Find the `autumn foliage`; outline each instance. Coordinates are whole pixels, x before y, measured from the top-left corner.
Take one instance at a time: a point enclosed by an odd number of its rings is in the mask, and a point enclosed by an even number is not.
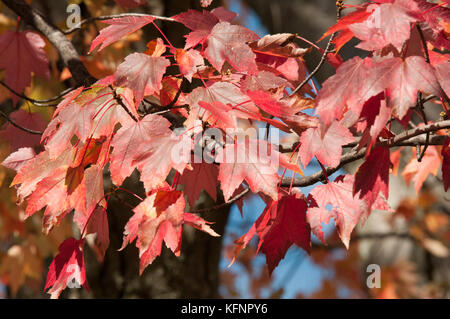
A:
[[[110,72],[87,63],[96,83],[79,83],[64,94],[47,123],[39,113],[18,109],[5,116],[9,120],[1,134],[12,139],[11,151],[1,164],[16,172],[12,182],[19,204],[25,203],[25,219],[42,212],[42,230],[46,235],[72,217],[79,231],[79,239],[67,238],[60,242],[59,251],[49,268],[45,290],[57,298],[69,282],[67,267],[75,264],[80,269],[78,282],[88,289],[83,252],[87,235],[96,234],[94,245],[98,258],[102,259],[109,245],[107,210],[109,198],[119,192],[131,192],[121,187],[125,180],[137,170],[145,192],[125,227],[122,248],[134,243],[139,250],[140,274],[160,255],[163,243],[177,256],[181,252],[183,227],[192,227],[216,237],[215,227],[196,212],[195,205],[203,190],[216,202],[221,190],[226,205],[241,201],[250,193],[262,198],[266,206],[249,230],[235,241],[234,261],[256,235],[257,249],[265,255],[269,273],[275,269],[293,243],[310,253],[312,233],[326,245],[322,224],[334,223],[341,241],[347,249],[352,246],[351,237],[356,225],[369,219],[372,210],[392,211],[388,204],[389,178],[404,155],[393,152],[400,147],[412,149],[413,155],[401,175],[419,191],[428,175],[440,175],[446,192],[450,184],[450,148],[449,127],[450,65],[447,52],[450,48],[448,36],[450,12],[447,0],[434,3],[423,0],[376,0],[347,8],[338,0],[339,20],[322,37],[332,36],[326,50],[307,44],[297,35],[285,33],[259,37],[251,30],[233,23],[237,15],[222,7],[200,11],[190,10],[164,19],[186,26],[185,47],[174,47],[165,34],[147,43],[146,49],[129,54]],[[43,34],[12,26],[0,32],[0,67],[8,94],[16,107],[34,76],[49,81],[54,74]],[[151,26],[160,31],[157,22],[161,17],[143,14],[128,14],[101,21],[102,29],[90,42],[85,61],[99,55],[144,27]],[[307,54],[317,49],[336,72],[318,89],[313,81],[305,81],[311,72],[305,65]],[[264,134],[242,138],[242,132],[250,128],[290,135],[289,144],[278,143]],[[343,61],[338,51],[354,37],[365,54]],[[363,159],[355,174],[345,173],[332,180],[331,175],[345,164]],[[430,101],[441,108],[441,120],[432,121],[427,118],[424,103]],[[322,167],[314,174],[306,175],[303,169],[314,160]],[[223,135],[212,142],[203,137],[211,128]],[[140,1],[115,1],[125,7],[140,6]],[[104,178],[111,178],[114,187],[105,190]],[[412,115],[421,118],[420,125],[411,125]],[[314,185],[308,195],[303,192],[302,187]],[[65,69],[65,76],[71,78],[70,69]],[[212,1],[201,1],[206,8]],[[231,130],[240,134],[230,137]]]

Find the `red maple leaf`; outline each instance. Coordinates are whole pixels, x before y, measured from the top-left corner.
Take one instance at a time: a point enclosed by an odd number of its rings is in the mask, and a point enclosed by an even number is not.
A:
[[[141,102],[144,96],[150,95],[160,90],[162,78],[167,68],[170,64],[170,61],[163,57],[157,56],[151,56],[141,53],[132,53],[126,57],[124,62],[119,65],[114,75],[114,84],[120,86],[124,86],[133,90],[136,104],[137,106]]]
[[[247,233],[235,241],[234,257],[231,263],[232,264],[240,251],[246,247],[255,235],[259,236],[258,250],[261,248],[265,255],[270,275],[284,256],[293,243],[302,248],[309,253],[311,244],[310,240],[311,230],[309,225],[306,220],[306,216],[307,204],[301,194],[298,190],[294,190],[294,194],[284,195],[279,192],[277,200],[269,200],[263,212]]]
[[[355,175],[355,180],[353,194],[355,195],[359,192],[359,197],[364,199],[369,203],[369,207],[376,200],[381,192],[387,200],[389,193],[388,189],[389,183],[390,153],[388,148],[379,146],[373,149],[362,165],[358,169]]]
[[[441,159],[437,150],[435,146],[429,146],[420,163],[419,161],[418,163],[414,148],[412,151],[412,156],[410,161],[403,170],[402,175],[408,185],[413,180],[416,192],[418,193],[429,174],[436,175],[441,165]]]
[[[257,249],[261,248],[265,255],[270,274],[273,272],[292,244],[295,244],[309,253],[311,242],[310,243],[311,230],[309,225],[306,220],[306,215],[307,205],[304,199],[298,194],[279,196],[279,200],[268,203],[265,210],[256,223],[256,231],[260,239]]]
[[[31,73],[44,77],[49,78],[50,74],[48,66],[48,61],[44,51],[45,43],[44,39],[37,33],[29,31],[17,32],[7,30],[0,35],[0,69],[5,69],[5,83],[15,91],[21,94],[27,86],[31,83]],[[11,96],[14,105],[20,98],[14,94]]]
[[[104,258],[106,250],[109,246],[110,242],[109,235],[109,227],[106,210],[102,206],[97,206],[87,222],[86,230],[86,234],[95,234],[95,238],[94,245],[90,245],[94,250],[96,254],[99,261],[102,262]],[[90,242],[88,239],[88,245]]]
[[[199,44],[203,44],[207,38],[210,32],[215,25],[221,21],[231,22],[236,16],[236,14],[225,9],[221,7],[214,9],[211,12],[204,10],[202,12],[195,10],[190,9],[186,12],[181,13],[172,17],[174,19],[179,22],[183,24],[188,28],[192,30],[186,37],[186,41],[185,50],[194,47]]]
[[[388,45],[391,44],[400,52],[402,45],[410,37],[411,23],[417,21],[417,19],[408,9],[401,5],[397,4],[398,0],[393,3],[385,3],[378,5],[375,4],[367,6],[367,11],[372,13],[365,21],[359,23],[351,24],[349,28],[357,38],[363,41],[355,47],[370,51],[382,49]]]
[[[184,193],[187,197],[190,207],[195,207],[195,203],[200,196],[202,190],[205,190],[211,197],[215,202],[217,199],[217,191],[216,191],[218,183],[218,169],[216,165],[207,163],[202,161],[201,163],[195,163],[195,160],[191,165],[193,170],[185,169],[183,173],[180,177],[179,183],[184,185]]]
[[[36,154],[35,153],[34,149],[29,147],[25,147],[27,148],[21,148],[19,149],[15,152],[10,154],[2,163],[2,165],[6,167],[14,170],[17,172],[24,165],[30,160],[34,158]]]
[[[172,51],[174,54],[180,70],[183,75],[191,82],[192,80],[192,76],[197,72],[198,68],[204,65],[204,60],[199,51],[192,49],[188,50],[180,49],[175,49],[175,52]]]
[[[154,21],[155,18],[151,16],[134,16],[130,17],[123,17],[100,21],[102,22],[111,25],[101,30],[99,35],[93,40],[90,48],[89,53],[93,51],[97,46],[101,44],[101,45],[98,51],[100,51],[107,46],[114,42],[118,41],[123,37],[127,35],[140,29],[146,25]]]
[[[232,25],[228,22],[220,22],[213,27],[207,39],[207,47],[205,50],[204,55],[216,69],[220,72],[226,60],[237,72],[247,72],[254,75],[257,71],[257,66],[255,60],[256,56],[251,49],[246,43],[247,42],[256,40],[258,37],[255,33],[241,26],[236,25]]]
[[[313,232],[321,241],[325,243],[324,239],[324,235],[322,231],[322,223],[329,223],[330,219],[334,217],[339,236],[348,250],[351,233],[360,220],[364,220],[368,214],[366,202],[353,195],[354,175],[346,175],[343,179],[317,186],[311,191],[308,198],[313,204],[308,208],[307,219]],[[331,210],[326,209],[327,205],[332,205]]]
[[[47,293],[51,294],[51,298],[58,298],[63,289],[65,289],[69,284],[80,285],[89,290],[88,284],[86,279],[84,259],[82,248],[84,244],[84,240],[77,240],[73,238],[68,238],[58,248],[59,252],[50,265],[44,290],[49,289]]]
[[[123,127],[118,131],[111,144],[114,149],[111,156],[111,176],[115,185],[120,185],[126,177],[132,173],[134,168],[138,168],[141,173],[141,178],[147,191],[159,186],[162,186],[172,167],[182,173],[190,158],[190,152],[192,148],[192,140],[185,133],[177,137],[169,128],[170,122],[158,115],[149,114],[139,121]],[[141,145],[137,149],[135,145]]]
[[[181,191],[174,191],[158,190],[148,197],[133,210],[135,214],[130,219],[125,227],[124,238],[121,250],[129,243],[133,241],[137,238],[136,246],[139,250],[140,261],[140,273],[160,255],[163,241],[177,256],[180,254],[182,229],[185,216],[184,212],[185,204],[184,198]],[[186,217],[186,222],[194,227],[206,232],[214,236],[218,235],[206,224],[208,223],[196,215],[188,214]]]
[[[348,144],[354,140],[353,136],[347,128],[343,126],[338,122],[333,122],[329,128],[322,135],[324,128],[320,126],[316,128],[308,128],[300,137],[300,144],[299,152],[301,161],[304,167],[306,167],[314,156],[323,164],[328,166],[335,167],[339,164],[342,153],[342,145]]]
[[[278,172],[279,167],[283,166],[296,172],[301,172],[297,166],[289,162],[287,158],[276,150],[274,146],[263,140],[250,140],[248,141],[239,141],[233,144],[226,144],[224,148],[218,150],[216,159],[220,164],[219,175],[219,179],[225,200],[230,199],[234,192],[241,184],[245,180],[254,193],[261,192],[269,196],[275,200],[278,198],[277,185],[279,179]]]

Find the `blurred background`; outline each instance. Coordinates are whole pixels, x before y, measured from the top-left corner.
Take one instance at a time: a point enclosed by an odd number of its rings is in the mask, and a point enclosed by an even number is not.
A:
[[[85,254],[87,274],[91,292],[80,289],[66,289],[60,297],[67,298],[351,298],[450,298],[450,258],[448,252],[450,236],[449,218],[450,210],[450,193],[444,193],[440,176],[429,175],[418,194],[412,180],[410,185],[405,184],[403,169],[408,164],[410,149],[395,150],[406,154],[390,176],[390,188],[389,203],[394,212],[373,212],[363,227],[358,225],[348,251],[340,242],[333,226],[326,226],[327,247],[314,238],[310,255],[293,245],[270,277],[268,273],[264,255],[256,253],[257,241],[242,251],[233,265],[228,267],[234,255],[234,240],[245,234],[264,209],[264,202],[256,196],[245,197],[242,216],[236,205],[205,214],[201,217],[215,222],[214,229],[223,237],[215,238],[188,228],[183,235],[182,254],[177,258],[163,246],[163,254],[139,277],[137,249],[132,245],[119,252],[125,223],[132,214],[130,209],[139,203],[127,193],[110,199],[108,213],[111,244],[102,263],[98,261],[94,251],[88,249]],[[24,222],[24,207],[16,204],[15,190],[9,187],[15,172],[0,166],[0,298],[48,298],[43,290],[48,267],[60,244],[66,237],[77,236],[69,216],[46,237],[41,232],[42,214],[36,214]],[[225,1],[213,0],[210,8],[223,6],[240,14],[234,22],[248,27],[259,35],[288,32],[297,34],[313,42],[317,41],[327,29],[336,22],[335,0],[231,0]],[[140,12],[166,16],[171,16],[190,9],[201,9],[199,0],[125,0],[119,1],[103,0],[56,1],[46,0],[26,1],[61,29],[65,29],[67,4],[75,3],[80,5],[83,18],[126,12]],[[145,49],[145,44],[160,34],[150,25],[94,55],[87,55],[90,43],[104,25],[97,21],[69,35],[90,73],[97,79],[112,74],[125,56],[134,51]],[[61,62],[55,49],[48,42],[46,49],[51,66],[52,80],[33,79],[33,85],[24,93],[35,99],[50,98],[71,85],[70,74]],[[42,130],[50,119],[53,109],[37,107],[22,101],[19,108],[24,112],[14,120],[28,128]],[[38,145],[40,140],[30,140],[26,134],[5,122],[0,131],[0,161],[5,158],[25,140],[32,146]],[[157,22],[174,46],[182,47],[187,29],[181,25]],[[17,27],[17,17],[0,1],[0,33]],[[366,283],[369,264],[381,265],[381,287],[369,288]],[[10,113],[14,110],[8,90],[0,85],[0,108]],[[364,56],[365,52],[354,48],[351,41],[339,52],[344,60],[356,55]],[[317,87],[335,71],[331,66],[325,64],[314,80]],[[134,174],[123,186],[139,194],[144,191]],[[305,58],[308,69],[313,70],[320,58],[320,54],[313,50]],[[216,204],[204,193],[196,206],[202,209]],[[304,170],[307,175],[321,169],[314,161]],[[330,177],[348,172],[353,173],[360,163],[355,163]],[[431,103],[428,107],[431,120],[440,116]],[[326,39],[317,44],[324,49]],[[345,1],[345,4],[356,4],[360,1]],[[302,192],[307,194],[311,188],[302,188]],[[111,183],[105,175],[105,187]],[[20,28],[29,28],[21,22]],[[303,48],[309,45],[298,42]],[[0,71],[0,80],[5,75]]]

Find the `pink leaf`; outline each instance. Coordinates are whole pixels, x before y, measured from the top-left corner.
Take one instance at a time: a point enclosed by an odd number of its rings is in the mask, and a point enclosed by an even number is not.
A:
[[[15,91],[21,94],[26,87],[30,85],[31,81],[31,73],[47,78],[50,77],[48,62],[44,49],[45,45],[44,39],[37,33],[29,31],[17,32],[7,30],[0,35],[0,70],[5,68],[5,83]],[[14,105],[20,98],[11,92]]]
[[[98,51],[100,51],[104,48],[112,43],[117,41],[127,35],[140,29],[146,25],[154,21],[155,18],[151,16],[134,16],[130,17],[124,17],[111,19],[107,20],[104,20],[101,22],[111,25],[101,30],[99,35],[93,40],[90,48],[89,53],[93,51],[97,46],[101,44],[101,45]]]
[[[144,96],[153,94],[155,92],[160,90],[162,86],[161,85],[162,78],[167,68],[170,64],[170,61],[162,57],[154,57],[141,53],[134,53],[127,56],[124,62],[119,65],[114,75],[115,81],[115,85],[128,87],[134,91],[135,103],[137,106],[142,100]]]

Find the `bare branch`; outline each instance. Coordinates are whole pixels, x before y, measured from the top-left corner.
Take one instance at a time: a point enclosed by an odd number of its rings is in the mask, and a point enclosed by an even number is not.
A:
[[[226,202],[215,206],[196,210],[189,212],[192,213],[198,214],[205,213],[223,208],[228,206],[231,205],[245,196],[250,190],[251,189],[247,188],[239,194],[232,198]]]
[[[7,6],[19,16],[28,24],[32,26],[46,37],[58,51],[64,63],[69,69],[78,87],[79,86],[83,85],[88,86],[97,80],[91,76],[81,61],[80,57],[72,43],[67,39],[63,32],[49,22],[40,14],[22,0],[2,0],[5,5]]]
[[[53,107],[58,105],[58,103],[53,102],[61,98],[68,93],[74,90],[76,88],[69,88],[63,91],[59,94],[53,97],[48,99],[38,100],[31,98],[23,94],[17,92],[7,85],[4,81],[0,80],[0,84],[2,85],[9,90],[9,91],[17,96],[30,102],[36,106],[41,107]]]
[[[88,18],[81,21],[80,24],[75,27],[70,28],[62,32],[66,35],[76,31],[86,24],[92,23],[96,21],[106,20],[110,19],[128,17],[152,17],[156,19],[156,20],[160,20],[172,22],[177,22],[173,18],[154,15],[147,14],[133,13],[123,13],[125,14],[108,15],[93,17]]]
[[[333,40],[336,34],[336,32],[334,32],[330,37],[330,38],[324,51],[318,65],[316,67],[301,84],[297,86],[293,92],[289,95],[291,96],[293,95],[302,89],[313,77],[320,69],[324,63],[328,54],[332,51],[330,49]],[[338,1],[336,2],[337,10],[337,20],[341,19],[340,18],[343,7],[342,1]]]
[[[0,116],[4,117],[7,121],[17,128],[31,134],[38,135],[42,135],[43,132],[37,131],[32,130],[24,127],[18,124],[10,118],[7,114],[0,110]]]
[[[391,139],[382,141],[376,144],[377,146],[394,147],[401,146],[403,143],[417,145],[417,143],[422,142],[420,139],[412,139],[415,137],[430,132],[434,132],[443,129],[450,128],[450,120],[446,120],[415,128],[399,134]],[[328,176],[339,170],[342,167],[347,164],[363,158],[365,155],[366,149],[365,147],[360,150],[347,153],[342,156],[339,166],[333,167],[328,167],[324,170]],[[321,171],[303,178],[295,178],[292,185],[295,187],[303,187],[312,185],[320,181],[324,180],[325,176],[324,172]],[[287,177],[282,180],[281,185],[287,187],[291,185],[291,178]],[[442,141],[441,138],[437,138],[438,141]]]

